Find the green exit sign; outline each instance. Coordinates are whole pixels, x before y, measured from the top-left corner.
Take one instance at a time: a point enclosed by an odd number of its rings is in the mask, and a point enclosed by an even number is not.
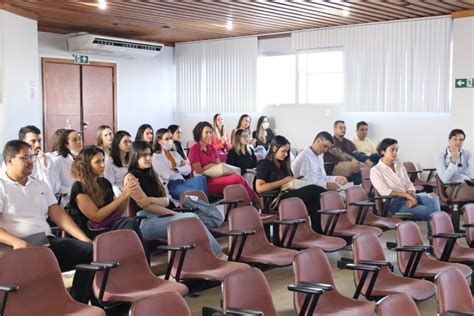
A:
[[[89,64],[89,57],[85,55],[73,55],[74,57],[74,63],[77,64]]]
[[[462,79],[455,79],[455,87],[458,88],[474,88],[474,78],[466,78]]]

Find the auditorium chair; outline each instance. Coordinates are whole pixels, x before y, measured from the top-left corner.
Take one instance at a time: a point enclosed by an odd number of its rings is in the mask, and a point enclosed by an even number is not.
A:
[[[474,303],[471,292],[469,288],[469,285],[463,274],[458,269],[451,269],[441,272],[436,276],[435,280],[437,287],[438,309],[438,315],[443,316],[463,316],[474,315]]]
[[[360,265],[367,265],[379,269],[376,271],[364,271],[354,270],[354,279],[357,287],[353,298],[358,298],[360,294],[365,295],[367,299],[372,299],[382,297],[393,294],[405,293],[417,301],[428,299],[435,294],[435,288],[433,283],[423,280],[409,278],[397,275],[393,271],[393,266],[391,262],[386,261],[384,252],[380,241],[376,235],[372,232],[366,232],[358,235],[354,237],[353,244],[354,263]]]

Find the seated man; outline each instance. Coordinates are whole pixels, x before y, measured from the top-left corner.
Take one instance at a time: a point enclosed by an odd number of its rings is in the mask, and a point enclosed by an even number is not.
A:
[[[360,155],[356,158],[360,161],[362,161],[370,167],[378,163],[380,157],[377,152],[376,145],[372,140],[367,137],[368,131],[368,125],[365,121],[361,121],[357,123],[356,131],[356,135],[352,140],[352,141],[356,147]]]
[[[344,121],[339,120],[334,123],[334,144],[324,156],[324,161],[335,164],[331,174],[346,177],[355,184],[361,184],[360,169],[360,163],[356,156],[359,153],[354,145],[351,141],[344,137],[346,133],[346,126]]]
[[[0,242],[16,249],[30,246],[25,237],[40,233],[44,233],[50,248],[56,256],[62,271],[73,270],[77,264],[90,263],[92,259],[92,245],[91,241],[66,213],[59,207],[52,191],[45,182],[30,176],[34,167],[34,160],[36,156],[32,153],[31,146],[26,142],[19,140],[13,140],[6,143],[3,152],[3,156],[6,166],[6,172],[1,174],[0,179]],[[87,293],[87,272],[77,271],[75,275],[71,292],[72,297],[83,302],[88,300],[84,297]],[[50,227],[46,220],[47,216],[66,232],[77,239],[54,237]]]
[[[471,180],[470,171],[470,164],[472,156],[470,152],[462,148],[465,138],[465,134],[463,130],[459,129],[454,129],[449,133],[448,146],[436,156],[436,171],[442,182],[446,183],[461,182],[461,186],[456,190],[456,194],[453,199],[461,201],[474,201],[474,187],[466,184],[464,180]],[[452,188],[448,188],[450,191]],[[449,195],[451,192],[447,192]]]
[[[305,180],[328,190],[336,191],[340,185],[343,185],[347,183],[347,179],[342,176],[327,176],[325,170],[323,156],[334,143],[333,137],[327,132],[324,131],[317,134],[312,145],[308,147],[296,157],[292,164],[292,170],[295,176],[303,176]]]
[[[41,149],[41,131],[37,127],[30,125],[21,128],[18,133],[19,140],[21,140],[29,144],[31,148],[34,158],[33,162],[34,162],[32,171],[31,176],[35,178],[45,182],[54,192],[55,176],[54,175],[53,164],[51,160]],[[6,171],[6,166],[4,161],[2,167],[2,173]]]

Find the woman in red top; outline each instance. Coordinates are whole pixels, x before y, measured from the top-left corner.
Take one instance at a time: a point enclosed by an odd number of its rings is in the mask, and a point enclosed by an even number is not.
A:
[[[200,122],[193,128],[193,137],[196,142],[196,144],[191,147],[189,153],[189,158],[193,171],[199,174],[217,164],[221,163],[216,150],[211,143],[212,139],[213,129],[211,123],[205,122]],[[240,184],[245,187],[249,195],[250,199],[255,200],[258,206],[260,206],[260,202],[255,193],[244,179],[238,174],[232,174],[230,175],[207,179],[208,192],[211,194],[222,195],[225,186],[233,184]]]

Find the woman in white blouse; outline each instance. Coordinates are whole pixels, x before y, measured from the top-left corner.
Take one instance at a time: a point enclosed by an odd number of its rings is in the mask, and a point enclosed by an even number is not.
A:
[[[129,153],[131,149],[132,145],[131,136],[128,132],[121,130],[114,135],[111,146],[110,157],[107,158],[105,162],[105,167],[104,176],[112,185],[115,196],[119,196],[123,190],[124,186],[124,176],[128,173]]]
[[[191,171],[191,167],[188,161],[184,160],[178,153],[172,150],[173,146],[173,139],[169,129],[161,128],[156,132],[155,137],[154,153],[152,159],[152,166],[155,171],[167,185],[170,194],[175,200],[179,200],[180,194],[183,192],[191,190],[199,190],[207,192],[207,179],[203,176],[195,176],[186,180],[184,177],[190,175]]]
[[[430,220],[431,214],[440,210],[440,205],[438,197],[434,193],[426,194],[417,194],[414,185],[410,180],[406,170],[402,163],[397,160],[398,146],[398,142],[394,139],[386,138],[381,141],[377,148],[377,150],[381,157],[379,163],[372,168],[370,174],[370,179],[375,189],[383,196],[393,196],[390,205],[389,212],[393,214],[398,213],[410,213],[418,220],[427,220],[428,236],[431,236],[431,229]]]
[[[69,201],[69,196],[74,179],[71,174],[71,167],[75,157],[79,154],[83,147],[82,138],[78,131],[71,129],[67,129],[60,135],[57,150],[58,156],[54,162],[54,169],[57,176],[57,182],[54,186],[55,190],[55,194],[64,194],[61,201],[62,206],[66,205]]]

